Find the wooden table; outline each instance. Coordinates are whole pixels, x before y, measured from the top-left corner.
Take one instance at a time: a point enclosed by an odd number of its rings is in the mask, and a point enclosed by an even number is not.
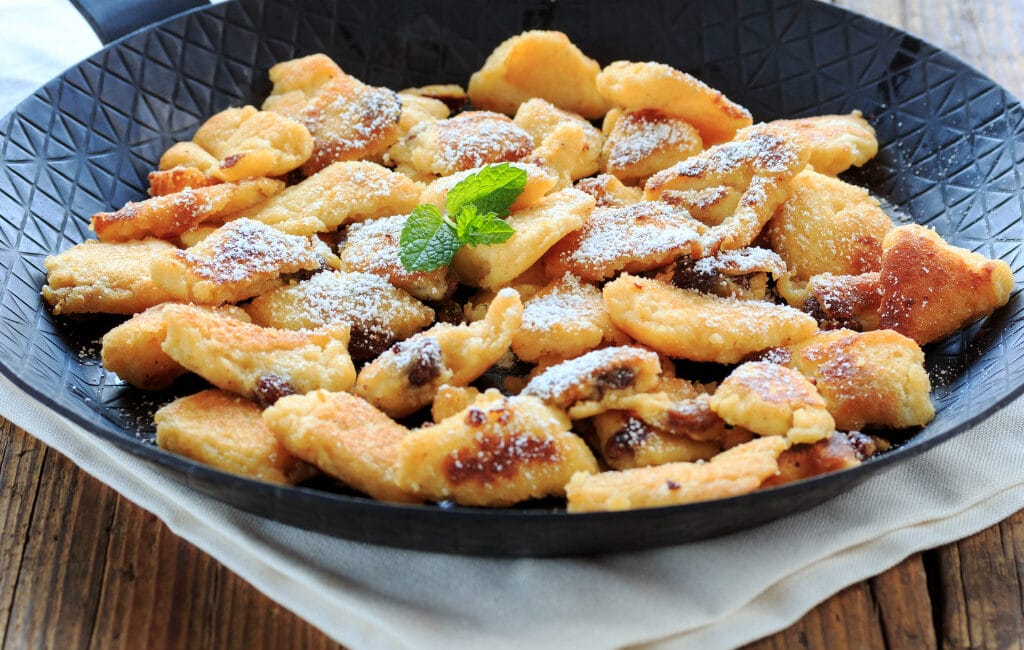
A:
[[[0,422],[0,650],[27,648],[301,648],[306,649],[339,647],[322,633],[268,599],[210,557],[171,533],[160,521],[79,470],[66,459],[5,421]],[[790,628],[749,646],[758,650],[801,648],[1010,648],[1024,645],[1024,511],[968,539],[913,556],[882,575],[851,586],[819,605]],[[837,3],[916,33],[968,60],[1021,97],[1024,90],[1024,0],[842,0]]]

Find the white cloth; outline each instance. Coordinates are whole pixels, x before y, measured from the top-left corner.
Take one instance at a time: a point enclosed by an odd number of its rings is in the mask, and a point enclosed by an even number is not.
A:
[[[86,21],[67,0],[0,0],[0,96],[0,116],[5,115],[43,83],[56,76],[69,66],[97,51],[102,44]]]
[[[351,648],[613,648],[648,643],[657,648],[731,648],[786,627],[819,602],[844,587],[889,568],[914,552],[958,539],[997,522],[1024,506],[1024,448],[1015,437],[1024,412],[1021,399],[974,429],[812,510],[739,534],[665,549],[578,559],[487,559],[412,552],[349,542],[263,520],[184,488],[164,472],[94,437],[33,402],[6,381],[0,380],[0,414],[62,453],[80,467],[163,520],[174,531],[228,566],[264,593]],[[84,21],[62,0],[0,0],[0,71],[0,114],[5,113],[32,89],[99,47]]]

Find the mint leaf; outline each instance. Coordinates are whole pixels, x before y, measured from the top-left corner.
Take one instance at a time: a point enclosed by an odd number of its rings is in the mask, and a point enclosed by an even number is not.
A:
[[[508,215],[509,208],[525,187],[527,176],[524,170],[506,163],[484,166],[480,171],[470,175],[458,183],[449,191],[446,201],[446,209],[449,215],[458,215],[465,206],[473,205],[480,214],[494,213],[498,216]]]
[[[523,169],[504,163],[485,167],[461,180],[449,191],[446,201],[447,214],[442,214],[438,208],[429,204],[418,205],[411,213],[403,227],[399,243],[399,259],[406,271],[431,271],[448,264],[463,245],[473,246],[498,244],[507,241],[516,231],[500,217],[507,215],[512,204],[524,189],[527,177]]]
[[[448,264],[462,244],[455,230],[435,206],[428,204],[422,204],[414,208],[403,227],[399,243],[399,258],[404,268],[409,271],[431,271]]]
[[[471,213],[470,217],[466,219],[459,237],[460,241],[464,244],[472,246],[497,244],[505,242],[516,232],[507,222],[493,214],[480,214],[473,209],[467,207],[463,210],[457,223],[463,224],[462,216]]]

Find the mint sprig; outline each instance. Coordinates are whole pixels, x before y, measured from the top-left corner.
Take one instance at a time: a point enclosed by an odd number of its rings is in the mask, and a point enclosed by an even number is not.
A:
[[[464,245],[476,246],[504,243],[514,234],[514,229],[501,218],[507,215],[512,204],[524,189],[527,178],[525,171],[506,163],[487,166],[457,183],[448,193],[445,205],[447,214],[442,214],[434,205],[422,204],[413,209],[403,228],[399,243],[399,258],[406,271],[431,271],[449,264],[456,253]]]

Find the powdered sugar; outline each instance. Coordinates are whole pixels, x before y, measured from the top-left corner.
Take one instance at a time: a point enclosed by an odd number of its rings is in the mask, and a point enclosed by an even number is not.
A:
[[[245,218],[241,218],[227,224],[196,246],[176,253],[198,277],[224,283],[246,281],[256,274],[295,272],[302,269],[310,270],[319,267],[319,260],[309,239],[284,233],[260,222]]]
[[[593,312],[605,308],[598,287],[583,283],[575,276],[567,272],[549,292],[533,297],[525,304],[521,328],[527,331],[546,331],[561,323],[569,323],[585,319]]]
[[[474,111],[428,125],[437,129],[437,168],[433,171],[444,174],[479,167],[486,164],[521,160],[533,150],[533,139],[529,134],[503,115],[479,111]]]
[[[626,206],[594,209],[584,227],[577,247],[569,255],[569,262],[573,264],[602,270],[605,277],[624,267],[627,262],[651,257],[689,253],[692,246],[699,240],[698,223],[683,210],[658,202],[642,202]]]
[[[615,140],[608,159],[609,168],[624,168],[641,163],[653,154],[660,151],[678,149],[691,154],[699,152],[701,148],[700,138],[695,128],[686,122],[652,109],[624,112],[615,124],[613,135]]]
[[[706,275],[742,275],[758,272],[765,272],[770,273],[777,277],[783,275],[787,269],[786,264],[778,254],[771,250],[757,247],[752,247],[727,251],[720,251],[717,255],[696,260],[693,265],[693,271]]]
[[[742,364],[726,378],[719,390],[733,391],[740,386],[751,393],[750,397],[769,403],[784,403],[793,407],[804,405],[823,406],[823,402],[811,383],[801,374],[784,366],[765,361]]]
[[[397,215],[353,224],[349,226],[346,244],[342,254],[346,262],[368,272],[386,276],[396,273],[406,274],[399,260],[399,244],[402,230],[407,220],[406,215]]]
[[[346,273],[333,271],[320,273],[294,287],[301,292],[301,298],[293,307],[303,319],[322,324],[337,322],[346,322],[359,325],[363,328],[379,329],[383,333],[391,333],[391,328],[386,325],[394,316],[397,305],[396,294],[401,295],[400,291],[390,285],[386,279],[369,273]]]
[[[395,92],[382,88],[366,87],[353,96],[343,94],[318,112],[308,114],[303,121],[316,140],[317,155],[323,162],[345,159],[350,151],[361,155],[397,125],[401,110],[401,104]]]
[[[620,346],[598,349],[548,368],[541,374],[532,379],[523,390],[522,394],[536,396],[546,401],[557,401],[576,390],[580,386],[618,369],[636,366],[647,356],[653,357],[654,363],[658,363],[656,354],[644,349],[626,346]]]
[[[709,175],[723,175],[739,169],[744,166],[749,166],[756,172],[770,174],[787,174],[799,160],[796,149],[781,137],[765,127],[753,127],[746,137],[711,147],[699,155],[677,163],[660,174],[675,175],[694,178],[705,177]]]
[[[437,339],[433,336],[417,335],[393,346],[384,354],[379,357],[378,362],[399,372],[415,374],[418,369],[437,369],[436,373],[432,372],[423,374],[430,374],[432,379],[440,375],[440,370],[445,367],[443,352]],[[427,381],[412,381],[413,385],[424,385]]]

